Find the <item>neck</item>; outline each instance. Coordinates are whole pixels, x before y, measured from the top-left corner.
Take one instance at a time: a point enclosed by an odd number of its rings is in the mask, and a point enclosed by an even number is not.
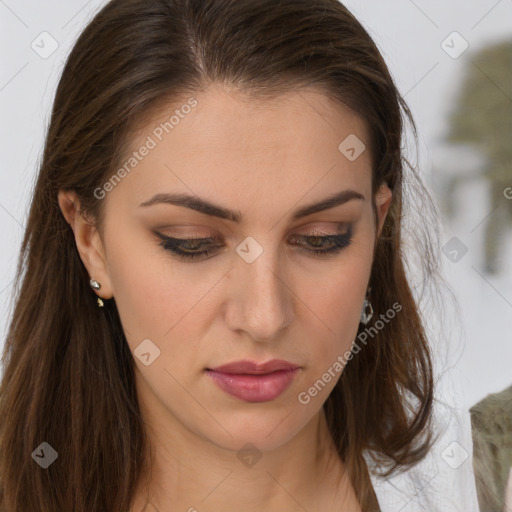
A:
[[[244,457],[239,453],[219,446],[193,432],[168,414],[154,414],[155,408],[140,405],[154,459],[150,479],[137,491],[132,512],[181,511],[195,512],[210,511],[242,510],[246,512],[300,511],[333,510],[360,511],[353,489],[347,476],[343,462],[338,458],[322,408],[309,423],[286,443],[270,451],[249,453]]]

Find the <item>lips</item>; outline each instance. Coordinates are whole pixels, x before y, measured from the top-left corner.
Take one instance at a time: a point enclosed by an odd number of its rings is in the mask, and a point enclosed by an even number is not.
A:
[[[247,360],[238,361],[210,369],[214,371],[230,374],[248,374],[257,375],[268,374],[277,371],[284,371],[293,370],[299,368],[298,366],[286,361],[274,359],[265,363],[258,363]]]
[[[230,395],[247,402],[265,402],[273,400],[283,393],[289,386],[300,369],[297,365],[281,360],[273,360],[263,363],[258,363],[251,361],[243,360],[207,369],[206,373],[218,387]]]

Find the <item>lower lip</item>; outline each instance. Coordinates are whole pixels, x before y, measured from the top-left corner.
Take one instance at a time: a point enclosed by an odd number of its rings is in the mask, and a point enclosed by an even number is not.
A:
[[[247,402],[265,402],[273,400],[283,393],[289,387],[299,368],[292,370],[282,370],[262,375],[236,374],[230,374],[209,370],[205,371],[221,389],[233,396]]]

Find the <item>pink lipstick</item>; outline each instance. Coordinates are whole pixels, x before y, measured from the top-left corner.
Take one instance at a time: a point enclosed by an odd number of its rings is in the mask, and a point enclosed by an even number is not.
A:
[[[297,365],[281,360],[272,360],[265,363],[257,363],[252,361],[242,360],[206,370],[206,374],[225,392],[247,402],[265,402],[273,400],[283,393],[289,386],[300,369]]]

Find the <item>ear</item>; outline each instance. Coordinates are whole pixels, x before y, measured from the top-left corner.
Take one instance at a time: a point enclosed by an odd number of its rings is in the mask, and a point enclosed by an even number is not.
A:
[[[387,183],[383,183],[378,190],[376,194],[376,205],[378,216],[377,239],[381,234],[385,219],[387,215],[392,198],[392,192],[388,187]]]
[[[105,299],[110,299],[113,295],[111,283],[107,269],[107,261],[105,257],[105,250],[99,233],[94,224],[90,219],[86,219],[80,211],[80,203],[75,192],[60,190],[58,193],[58,202],[63,215],[73,231],[78,251],[81,259],[89,274],[89,276],[99,282],[101,286],[100,290],[94,292],[99,296]]]

